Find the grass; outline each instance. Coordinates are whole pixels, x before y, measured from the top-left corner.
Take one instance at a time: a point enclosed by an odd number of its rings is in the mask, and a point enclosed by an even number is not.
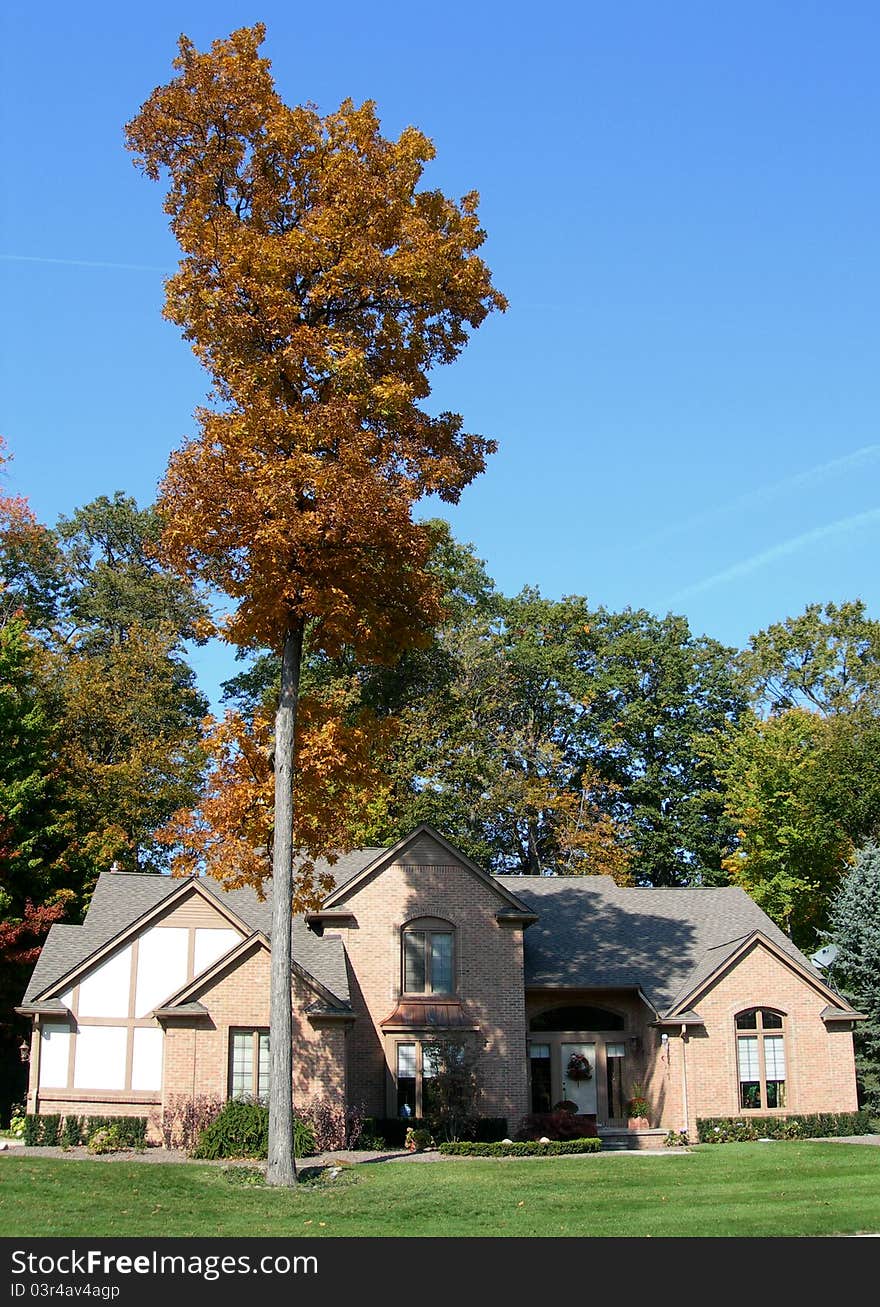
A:
[[[220,1166],[81,1161],[3,1155],[0,1159],[0,1235],[124,1237],[203,1236],[451,1236],[799,1236],[880,1231],[880,1148],[856,1145],[784,1142],[768,1144],[732,1144],[655,1157],[605,1155],[543,1159],[474,1159],[428,1162],[391,1162],[352,1168],[335,1181],[303,1185],[294,1193],[234,1182]]]

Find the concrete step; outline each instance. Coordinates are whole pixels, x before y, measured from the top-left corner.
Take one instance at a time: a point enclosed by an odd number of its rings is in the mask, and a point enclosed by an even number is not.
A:
[[[602,1151],[641,1151],[663,1149],[667,1131],[663,1128],[632,1130],[621,1127],[600,1127],[598,1133],[602,1143]]]

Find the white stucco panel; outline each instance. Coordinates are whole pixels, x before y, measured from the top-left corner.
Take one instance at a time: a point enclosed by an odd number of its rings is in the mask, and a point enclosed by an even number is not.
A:
[[[131,1085],[132,1090],[160,1090],[162,1082],[163,1046],[163,1031],[159,1028],[135,1028],[133,1034],[132,1080]]]
[[[145,1017],[158,1005],[187,981],[187,971],[189,930],[181,927],[155,927],[144,932],[139,939],[137,986],[135,1012],[138,1017]]]
[[[44,1022],[41,1027],[40,1044],[39,1085],[46,1088],[65,1088],[68,1083],[68,1065],[70,1034],[70,1027],[67,1023],[55,1022]]]
[[[194,976],[198,976],[239,942],[242,937],[238,932],[232,929],[217,929],[197,928],[195,932],[194,965]]]
[[[86,1090],[120,1090],[125,1088],[127,1040],[128,1030],[124,1027],[79,1025],[76,1043],[74,1088]]]
[[[112,955],[80,981],[79,1005],[78,1016],[109,1017],[128,1017],[129,1007],[131,960],[131,945]]]

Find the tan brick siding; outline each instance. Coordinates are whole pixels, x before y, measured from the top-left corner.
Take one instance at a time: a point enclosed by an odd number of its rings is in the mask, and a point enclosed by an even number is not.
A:
[[[350,1098],[364,1104],[369,1115],[383,1116],[393,1108],[389,1094],[394,1043],[402,1035],[385,1035],[380,1023],[392,1013],[401,992],[401,928],[407,921],[421,917],[442,918],[456,927],[455,958],[457,989],[466,1019],[479,1029],[486,1042],[481,1058],[484,1092],[481,1107],[483,1114],[507,1117],[512,1127],[527,1110],[525,1024],[521,931],[499,926],[494,915],[506,906],[496,891],[462,865],[449,864],[449,853],[427,838],[408,852],[407,866],[398,861],[352,893],[344,905],[353,912],[357,925],[342,931],[350,961],[352,1000],[357,1016],[351,1035],[349,1053]],[[413,857],[425,858],[431,859],[409,865]]]
[[[684,1042],[687,1062],[688,1130],[694,1133],[698,1117],[749,1115],[740,1111],[734,1015],[746,1008],[764,1006],[783,1012],[785,1018],[786,1106],[778,1114],[855,1111],[857,1103],[852,1034],[838,1027],[826,1026],[820,1015],[829,1000],[758,942],[735,966],[723,974],[694,1004],[705,1023],[704,1028],[692,1030]],[[684,1125],[681,1076],[682,1041],[676,1034],[668,1042],[672,1057],[670,1100],[678,1096],[673,1113],[665,1113],[662,1123],[676,1129]],[[766,1108],[757,1114],[775,1114]]]

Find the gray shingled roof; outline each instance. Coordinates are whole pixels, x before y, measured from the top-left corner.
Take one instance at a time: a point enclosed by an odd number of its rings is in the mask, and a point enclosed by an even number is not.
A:
[[[52,925],[28,985],[23,1002],[27,1004],[156,906],[185,882],[162,875],[101,873],[82,926]],[[294,960],[343,1004],[350,1001],[346,960],[341,938],[332,936],[320,939],[308,929],[302,917],[296,917],[292,927],[292,948]],[[271,884],[267,899],[260,901],[255,891],[248,887],[227,891],[210,878],[201,878],[199,883],[232,911],[252,931],[259,931],[269,937],[271,921]],[[376,854],[364,849],[364,861],[344,870],[352,876]]]
[[[735,887],[682,889],[627,888],[617,886],[610,877],[502,877],[498,878],[536,911],[540,919],[526,930],[524,940],[526,986],[639,987],[659,1012],[668,1011],[732,952],[743,939],[758,929],[820,979],[820,974],[743,890]]]
[[[662,889],[618,887],[610,877],[540,877],[498,876],[498,882],[538,915],[538,921],[526,930],[524,940],[526,986],[564,986],[583,988],[640,988],[659,1012],[669,1011],[758,929],[821,980],[822,976],[740,888]],[[178,888],[182,882],[162,875],[101,874],[83,926],[52,926],[24,996],[27,1004]],[[336,935],[315,936],[300,916],[293,921],[293,959],[343,1005],[350,1001],[347,963],[343,941]],[[251,930],[271,935],[271,881],[262,902],[250,887],[227,891],[208,877],[199,883],[229,907]],[[345,884],[385,850],[373,846],[344,855],[329,871],[339,886]]]

